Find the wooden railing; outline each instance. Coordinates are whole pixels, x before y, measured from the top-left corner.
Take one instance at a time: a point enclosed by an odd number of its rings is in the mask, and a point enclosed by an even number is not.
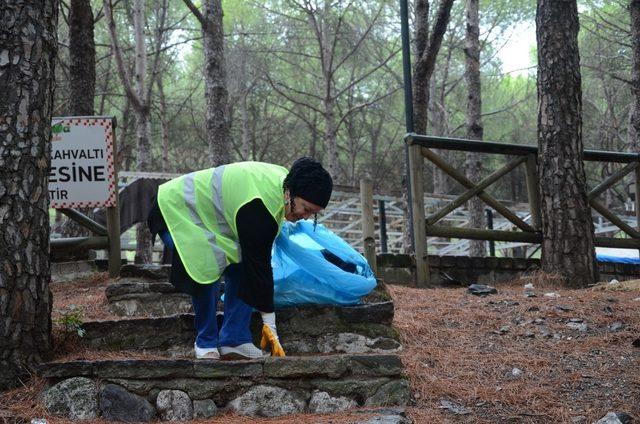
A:
[[[417,286],[429,286],[429,273],[426,236],[479,240],[542,243],[540,204],[536,166],[538,150],[537,146],[489,142],[419,135],[411,133],[404,136],[409,149],[409,174],[411,189],[411,210]],[[585,150],[582,157],[586,161],[622,163],[626,164],[588,192],[588,201],[592,208],[626,234],[630,238],[595,237],[595,246],[602,247],[640,248],[640,231],[626,223],[613,212],[597,200],[598,196],[614,185],[631,172],[635,171],[635,199],[636,225],[640,228],[640,197],[638,191],[640,187],[640,154]],[[477,196],[521,231],[507,231],[439,226],[438,222],[470,199]],[[466,191],[440,209],[426,217],[424,211],[422,167],[425,158],[431,162],[467,189]],[[432,150],[433,148],[460,151],[508,155],[516,156],[500,169],[478,182],[473,182]],[[526,184],[531,216],[531,224],[526,223],[505,205],[486,192],[487,188],[523,163],[525,167]]]

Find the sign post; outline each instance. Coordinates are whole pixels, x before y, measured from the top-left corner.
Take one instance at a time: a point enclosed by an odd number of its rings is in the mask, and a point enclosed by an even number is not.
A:
[[[121,263],[119,214],[117,190],[117,171],[115,165],[115,130],[116,122],[114,117],[57,117],[52,119],[52,139],[51,168],[49,176],[50,207],[57,209],[89,208],[106,207],[109,266],[109,274],[114,277],[119,275]]]

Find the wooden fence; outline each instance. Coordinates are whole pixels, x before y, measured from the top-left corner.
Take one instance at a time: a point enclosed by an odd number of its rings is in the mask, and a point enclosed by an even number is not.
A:
[[[510,144],[418,135],[411,133],[404,138],[409,150],[409,175],[411,186],[411,219],[413,232],[417,285],[424,286],[429,285],[429,272],[427,250],[427,236],[467,239],[533,243],[541,243],[542,239],[541,228],[540,205],[537,176],[537,156],[538,150],[536,146]],[[582,157],[586,161],[621,163],[625,165],[588,192],[589,203],[594,210],[626,234],[630,238],[596,237],[595,244],[599,247],[640,248],[640,232],[602,204],[597,197],[630,173],[635,171],[635,197],[636,227],[640,226],[640,197],[637,192],[640,186],[639,154],[585,150]],[[513,231],[452,227],[435,225],[475,195],[513,224],[521,231]],[[479,182],[473,182],[431,150],[433,148],[471,152],[485,153],[516,156],[505,165]],[[437,211],[425,216],[423,180],[422,170],[424,158],[428,160],[467,189],[466,191]],[[530,210],[531,223],[526,222],[505,205],[486,192],[487,188],[520,165],[525,165],[526,184]]]

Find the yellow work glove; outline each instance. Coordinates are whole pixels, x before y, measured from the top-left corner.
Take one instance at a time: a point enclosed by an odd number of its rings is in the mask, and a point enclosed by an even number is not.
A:
[[[271,350],[271,356],[276,357],[282,357],[286,356],[284,351],[279,341],[275,325],[275,313],[261,313],[263,321],[262,334],[260,346],[264,352],[270,344]]]

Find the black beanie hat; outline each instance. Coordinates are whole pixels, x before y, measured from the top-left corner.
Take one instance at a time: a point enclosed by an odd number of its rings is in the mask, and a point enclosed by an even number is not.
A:
[[[295,161],[290,170],[283,183],[283,188],[289,190],[291,196],[297,196],[302,198],[307,201],[324,208],[326,207],[330,199],[333,185],[331,177],[318,161],[308,157],[302,157]]]

